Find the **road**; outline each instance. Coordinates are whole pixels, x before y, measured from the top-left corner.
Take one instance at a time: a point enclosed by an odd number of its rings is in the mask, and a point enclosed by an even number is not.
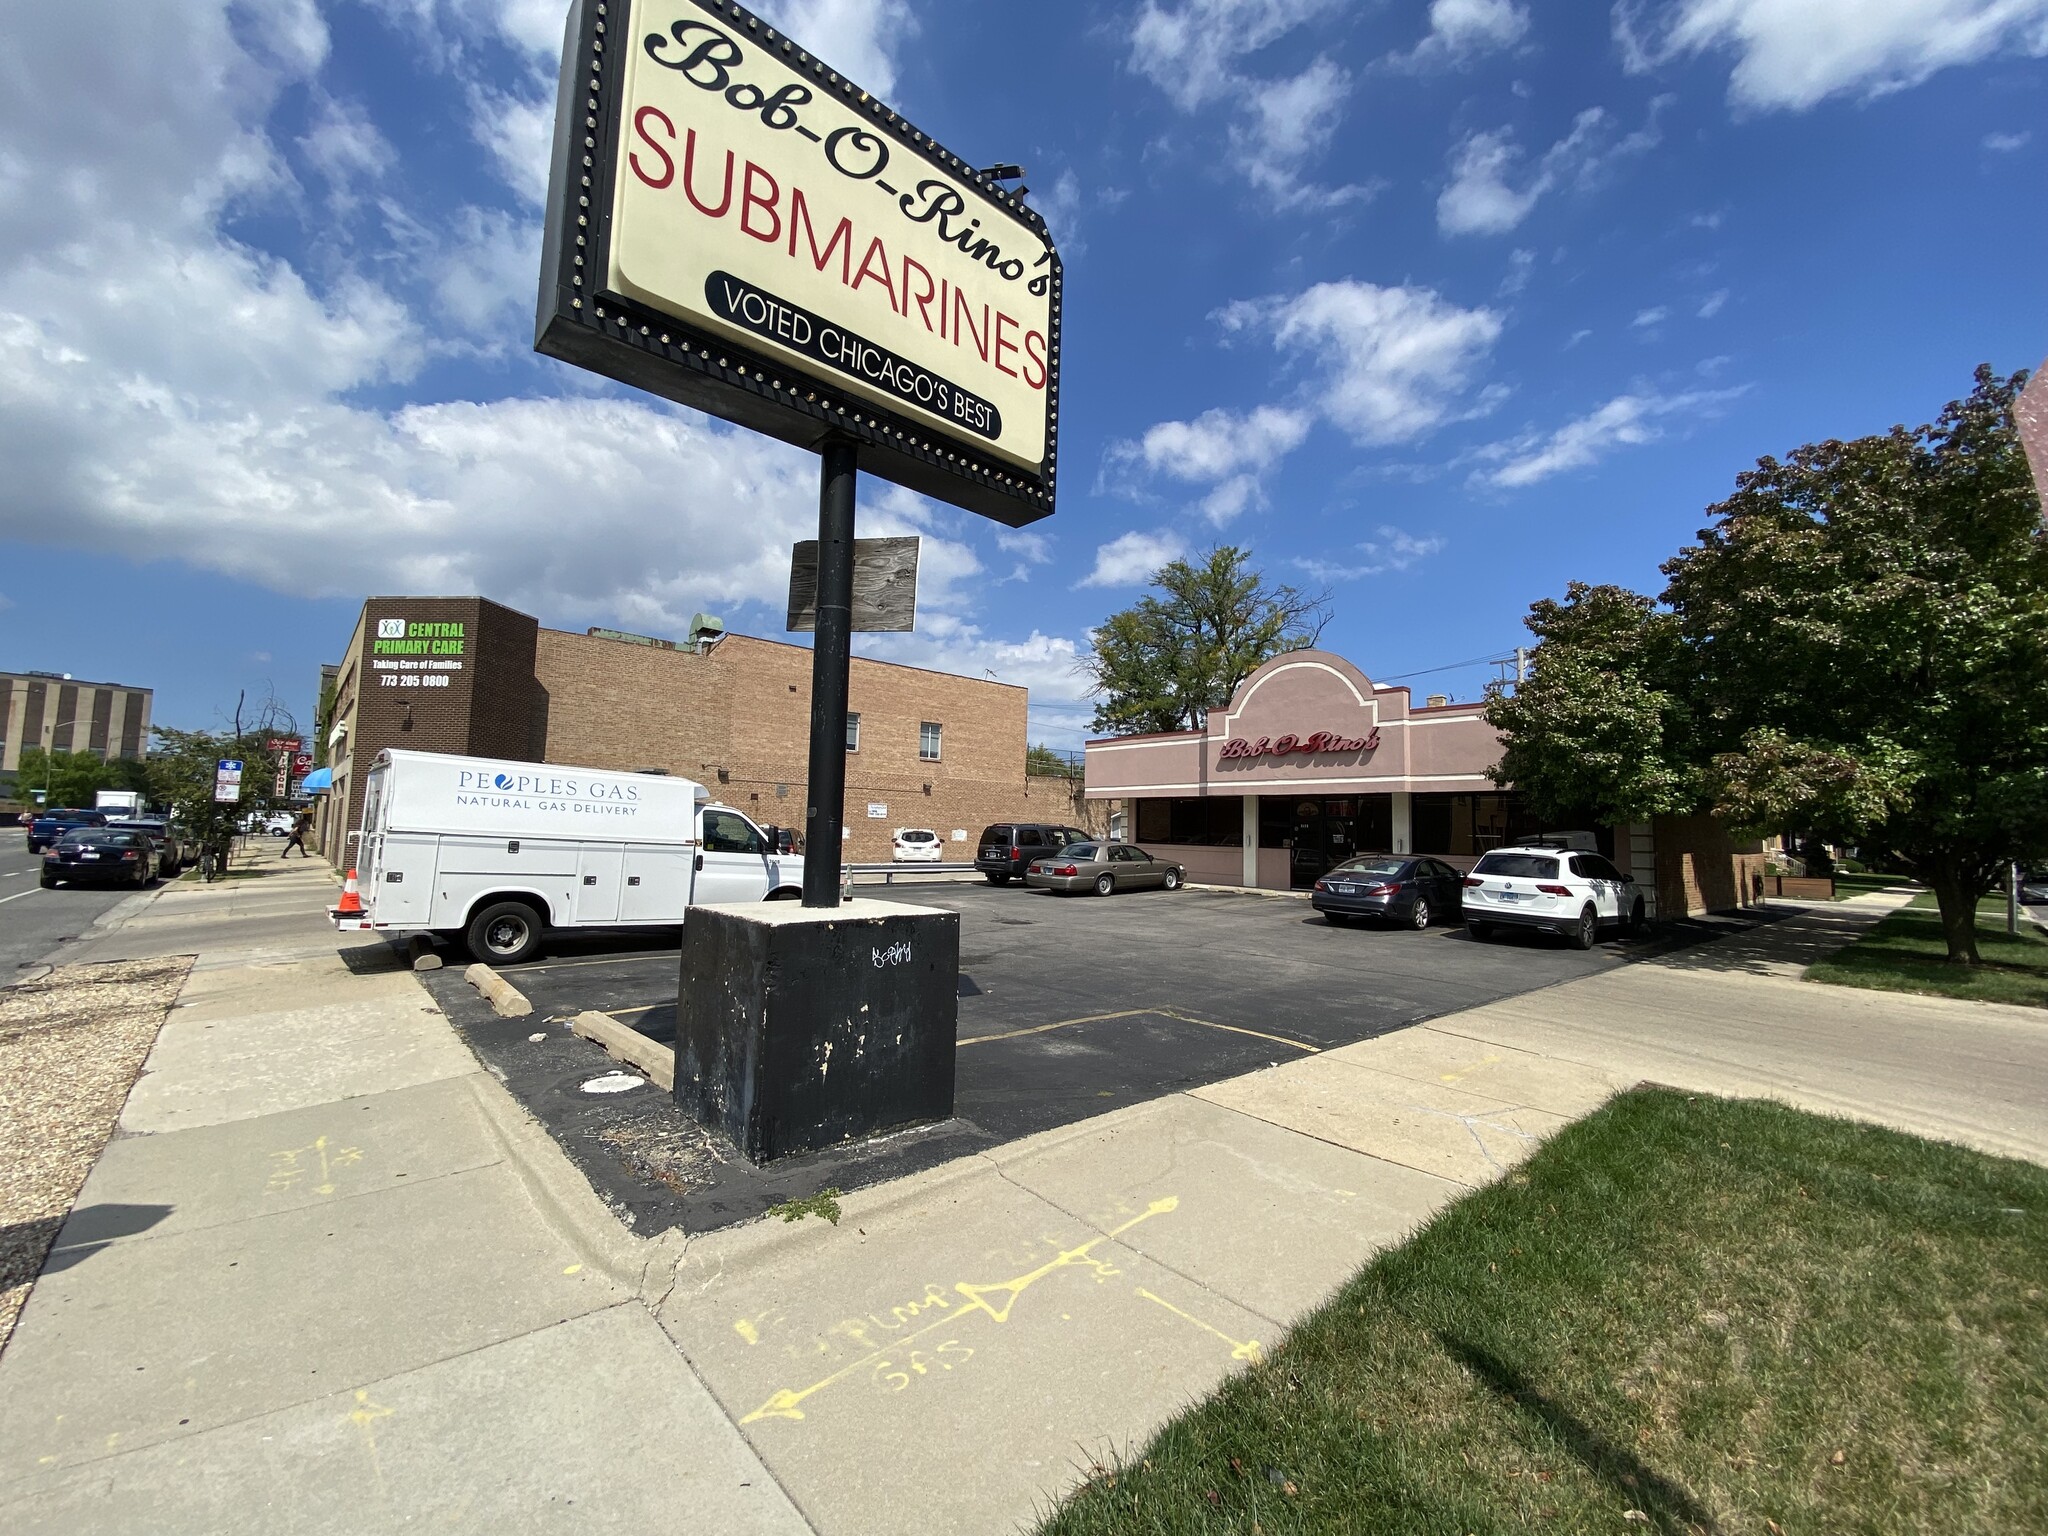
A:
[[[45,958],[65,942],[83,933],[99,916],[133,893],[126,889],[74,888],[42,889],[38,881],[41,864],[40,855],[30,856],[25,849],[25,834],[15,827],[0,828],[0,985],[11,981],[19,971]]]

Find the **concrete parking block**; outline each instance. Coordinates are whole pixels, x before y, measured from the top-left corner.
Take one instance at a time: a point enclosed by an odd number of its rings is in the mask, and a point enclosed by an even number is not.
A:
[[[438,1363],[136,1452],[105,1457],[32,1491],[0,1491],[0,1525],[18,1536],[249,1536],[350,1536],[396,1529],[745,1532],[752,1536],[804,1536],[805,1523],[643,1308],[624,1304]]]
[[[1127,1231],[1119,1241],[1278,1325],[1289,1324],[1321,1302],[1377,1252],[1398,1242],[1465,1189],[1451,1180],[1311,1139],[1202,1100],[1176,1095],[986,1153],[1008,1179],[1104,1231],[1169,1184],[1183,1192],[1172,1220],[1149,1221]]]
[[[1275,1341],[1270,1323],[1139,1253],[1128,1241],[1143,1226],[1172,1224],[1198,1191],[1184,1169],[1122,1202],[1106,1231],[1077,1219],[978,1161],[961,1171],[909,1179],[887,1191],[851,1197],[838,1227],[757,1225],[693,1242],[660,1319],[813,1525],[828,1536],[1009,1531],[1047,1506],[1091,1461],[1132,1445]]]
[[[43,1274],[0,1368],[0,1484],[50,1468],[71,1467],[116,1450],[174,1439],[489,1344],[617,1302],[624,1293],[587,1266],[535,1219],[530,1199],[508,1168],[494,1166],[254,1220],[107,1246],[72,1267]]]
[[[1469,1186],[1485,1184],[1532,1152],[1540,1140],[1566,1123],[1556,1114],[1437,1085],[1379,1073],[1326,1054],[1192,1091],[1198,1097],[1291,1130]]]
[[[1472,1093],[1501,1102],[1540,1109],[1570,1119],[1589,1114],[1636,1080],[1589,1064],[1519,1048],[1506,1042],[1514,1038],[1512,1027],[1501,1032],[1507,1039],[1485,1044],[1425,1025],[1329,1051],[1330,1058],[1404,1079]]]
[[[317,1006],[192,1019],[174,1009],[125,1108],[120,1127],[123,1132],[161,1132],[254,1117],[471,1073],[478,1066],[422,991],[416,1006],[394,1007],[391,998],[375,994]]]
[[[333,1102],[279,1114],[151,1136],[130,1136],[113,1141],[95,1165],[54,1248],[52,1265],[66,1268],[103,1243],[154,1239],[409,1186],[496,1163],[503,1153],[485,1125],[470,1081],[452,1078],[382,1094]],[[132,1214],[147,1211],[157,1214],[143,1227]]]

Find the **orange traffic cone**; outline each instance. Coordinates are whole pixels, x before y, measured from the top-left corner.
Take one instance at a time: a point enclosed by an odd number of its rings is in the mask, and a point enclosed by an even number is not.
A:
[[[360,914],[363,910],[358,888],[357,871],[352,867],[348,870],[340,902],[336,910],[339,914]]]

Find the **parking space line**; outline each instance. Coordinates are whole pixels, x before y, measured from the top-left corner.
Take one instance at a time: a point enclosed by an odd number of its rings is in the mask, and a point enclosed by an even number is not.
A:
[[[1014,1030],[959,1039],[955,1044],[960,1047],[1012,1039],[1079,1025],[1150,1015],[1168,1018],[1181,1022],[1265,1040],[1285,1045],[1306,1053],[1320,1053],[1320,1046],[1283,1036],[1197,1018],[1168,1008],[1153,1007],[1133,1009],[1082,1017]]]

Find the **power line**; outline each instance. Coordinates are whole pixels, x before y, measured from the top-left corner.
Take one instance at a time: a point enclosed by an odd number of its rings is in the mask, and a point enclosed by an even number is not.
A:
[[[1511,651],[1505,654],[1496,654],[1461,662],[1414,671],[1404,674],[1386,675],[1375,680],[1381,682],[1390,682],[1482,665],[1495,665],[1511,663],[1515,660],[1515,653]]]

